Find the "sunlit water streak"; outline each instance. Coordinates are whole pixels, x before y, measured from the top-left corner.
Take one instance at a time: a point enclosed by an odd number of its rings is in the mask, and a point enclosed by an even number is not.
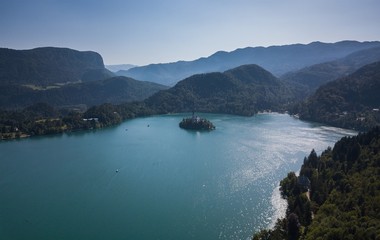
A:
[[[290,171],[298,171],[303,159],[313,148],[319,153],[343,136],[356,134],[350,131],[304,122],[283,114],[262,114],[249,118],[226,115],[205,115],[218,128],[213,132],[190,132],[178,128],[178,124],[184,115],[170,115],[136,119],[124,123],[116,127],[92,132],[37,138],[0,143],[0,239],[190,239],[246,239],[259,229],[273,226],[277,218],[284,215],[287,203],[279,196],[278,183]]]

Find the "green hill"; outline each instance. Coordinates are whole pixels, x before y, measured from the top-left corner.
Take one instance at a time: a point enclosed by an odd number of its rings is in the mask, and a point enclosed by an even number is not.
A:
[[[151,81],[170,86],[185,78],[189,77],[195,74],[214,72],[221,72],[243,65],[252,64],[256,64],[266,69],[275,75],[280,76],[290,71],[295,71],[308,66],[338,59],[346,56],[357,51],[375,47],[380,47],[380,42],[340,41],[342,42],[331,43],[313,42],[309,44],[296,44],[279,46],[261,47],[249,47],[235,50],[230,52],[220,51],[215,53],[210,56],[197,59],[193,61],[180,61],[171,63],[149,64],[151,65],[137,67],[122,71],[117,72],[118,75],[126,76],[140,80]]]
[[[139,81],[125,77],[114,77],[114,74],[105,68],[102,57],[98,53],[89,51],[83,52],[65,48],[45,47],[28,50],[16,50],[0,48],[0,107],[5,109],[22,108],[40,102],[44,102],[56,107],[67,106],[82,104],[89,106],[98,105],[104,103],[111,103],[115,104],[132,101],[140,101],[150,96],[157,91],[168,88],[161,85],[152,83]]]
[[[258,111],[269,109],[275,110],[279,110],[281,105],[293,99],[293,93],[288,89],[284,83],[279,80],[270,73],[257,65],[246,65],[221,73],[219,72],[195,75],[181,81],[172,88],[165,91],[160,91],[145,101],[147,106],[159,113],[182,112],[189,112],[193,111],[245,115],[252,115]]]
[[[379,61],[380,61],[380,48],[376,47],[355,52],[343,58],[333,61],[318,64],[307,67],[297,71],[288,73],[282,76],[281,80],[297,85],[301,88],[301,94],[304,96],[314,93],[316,89],[326,83],[337,79],[337,78],[346,76],[354,72],[365,65]]]
[[[159,91],[159,90],[168,89],[165,86],[153,83],[139,81],[125,77],[115,77],[97,81],[92,81],[83,83],[67,84],[63,86],[58,86],[53,88],[43,89],[32,89],[28,87],[17,85],[0,85],[0,107],[8,109],[25,107],[34,103],[44,102],[57,107],[76,105],[83,104],[88,106],[99,105],[105,103],[111,103],[115,104],[134,101],[141,101]]]
[[[302,119],[320,122],[335,126],[347,128],[355,128],[361,130],[368,129],[380,124],[380,115],[379,111],[380,105],[380,62],[376,62],[365,66],[350,75],[331,82],[319,88],[314,95],[295,108],[294,112],[298,112]]]

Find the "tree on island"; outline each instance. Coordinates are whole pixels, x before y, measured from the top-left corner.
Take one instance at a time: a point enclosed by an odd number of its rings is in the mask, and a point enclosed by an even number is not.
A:
[[[192,117],[188,118],[184,118],[179,124],[179,127],[184,129],[197,130],[214,130],[215,128],[215,126],[208,120],[195,115],[193,111]]]

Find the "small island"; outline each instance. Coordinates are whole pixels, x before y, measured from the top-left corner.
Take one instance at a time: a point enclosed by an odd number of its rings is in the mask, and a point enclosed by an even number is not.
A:
[[[210,131],[215,129],[215,126],[209,120],[202,118],[198,117],[200,116],[195,116],[194,111],[192,117],[188,118],[185,118],[179,123],[179,127],[184,129],[195,130],[205,130]]]

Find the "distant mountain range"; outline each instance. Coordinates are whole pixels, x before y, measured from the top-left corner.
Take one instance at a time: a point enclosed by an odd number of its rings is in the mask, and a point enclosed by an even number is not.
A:
[[[359,129],[366,129],[380,123],[378,112],[372,110],[380,107],[378,79],[380,66],[372,63],[380,60],[380,42],[362,42],[345,41],[334,44],[316,43],[305,45],[300,44],[276,47],[240,49],[230,53],[219,52],[209,57],[186,63],[192,66],[198,66],[198,70],[203,69],[205,73],[195,74],[180,81],[172,88],[155,83],[140,81],[124,76],[117,77],[104,67],[102,57],[94,52],[81,52],[70,49],[48,47],[29,50],[0,49],[0,108],[7,109],[23,108],[36,103],[44,102],[56,107],[74,107],[78,105],[89,107],[104,103],[119,104],[135,101],[140,101],[132,106],[125,106],[130,115],[140,115],[196,111],[201,112],[224,113],[250,116],[257,112],[269,109],[275,111],[289,110],[300,115],[302,119],[320,122],[342,127],[355,127]],[[238,64],[249,60],[255,59],[279,71],[300,67],[300,69],[284,74],[279,78],[257,64],[246,64],[224,71],[206,72],[213,68],[224,68],[231,64]],[[161,64],[160,69],[170,77],[173,65],[184,66],[185,62]],[[149,65],[138,69],[149,70],[157,65]],[[183,73],[183,69],[193,69],[179,67],[177,73]],[[316,64],[310,64],[324,59],[329,60]]]
[[[128,64],[119,64],[115,65],[105,65],[105,67],[109,70],[113,72],[116,72],[122,70],[129,70],[130,68],[137,67],[136,65]]]
[[[14,108],[21,108],[35,103],[44,102],[54,106],[62,107],[63,106],[70,106],[83,104],[87,106],[91,106],[106,103],[119,104],[119,103],[135,101],[141,101],[160,90],[168,89],[167,87],[156,83],[144,82],[121,76],[109,78],[103,80],[80,83],[68,84],[63,86],[44,89],[39,89],[35,90],[31,88],[18,85],[0,85],[0,107],[5,109]]]
[[[224,113],[250,116],[259,111],[267,109],[279,109],[280,106],[294,99],[294,94],[283,82],[264,69],[256,65],[245,65],[223,72],[218,72],[194,75],[179,82],[173,87],[167,90],[159,92],[148,98],[145,102],[148,107],[159,113],[186,112],[190,112],[194,111],[201,112]]]
[[[380,47],[380,42],[371,42],[343,41],[342,42],[330,43],[314,42],[306,45],[302,44],[287,45],[283,46],[259,47],[249,47],[229,52],[220,51],[206,58],[202,58],[192,61],[181,61],[172,63],[152,64],[145,66],[132,68],[126,71],[121,70],[115,74],[119,75],[131,77],[135,79],[154,82],[170,86],[183,79],[195,74],[211,72],[220,72],[247,64],[256,64],[266,69],[277,76],[312,65],[342,58],[354,52],[370,48]]]
[[[337,79],[322,86],[310,97],[295,108],[294,112],[298,112],[302,119],[325,123],[330,125],[348,128],[354,127],[359,130],[367,129],[380,124],[380,114],[379,110],[380,106],[380,62],[376,62],[371,64],[366,65],[348,76]]]
[[[304,91],[304,95],[306,96],[314,92],[316,89],[324,84],[334,80],[340,77],[346,76],[352,73],[358,69],[363,66],[380,60],[380,47],[376,47],[355,52],[343,58],[334,61],[326,62],[306,67],[297,71],[284,74],[281,78],[281,80],[302,85]]]

